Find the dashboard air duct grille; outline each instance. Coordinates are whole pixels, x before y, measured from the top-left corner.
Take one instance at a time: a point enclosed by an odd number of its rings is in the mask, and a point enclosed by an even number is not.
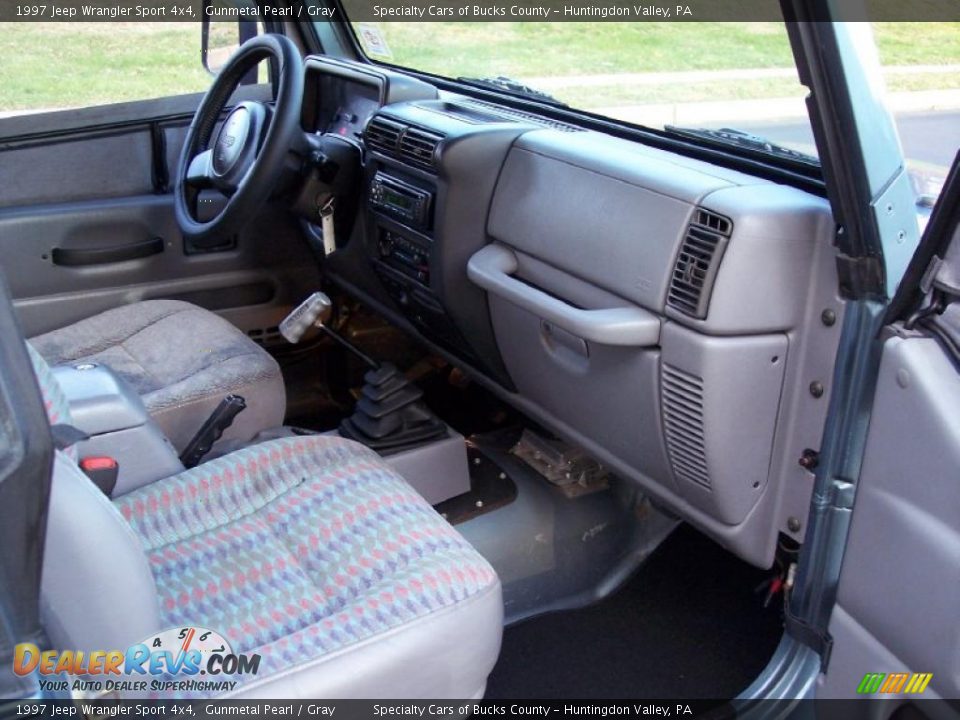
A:
[[[488,121],[509,120],[533,123],[542,126],[566,132],[581,132],[583,128],[522,110],[501,106],[475,99],[463,99],[451,104],[463,108],[477,109],[489,112]]]
[[[711,485],[707,465],[704,437],[703,402],[703,382],[701,378],[664,363],[661,382],[664,431],[670,463],[676,477],[710,489]]]
[[[370,120],[364,134],[364,141],[368,149],[391,155],[396,152],[405,126],[378,116]]]
[[[724,250],[734,227],[729,219],[704,209],[697,207],[680,249],[674,269],[668,293],[667,304],[689,316],[699,319],[706,319],[712,288]]]
[[[399,155],[402,160],[416,167],[429,170],[433,170],[435,166],[436,151],[442,138],[438,136],[410,126],[401,136],[399,143]]]

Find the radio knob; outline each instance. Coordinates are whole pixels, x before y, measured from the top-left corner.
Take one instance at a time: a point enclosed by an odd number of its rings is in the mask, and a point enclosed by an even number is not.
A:
[[[380,238],[379,247],[381,256],[388,256],[392,254],[395,244],[391,236],[385,235]]]

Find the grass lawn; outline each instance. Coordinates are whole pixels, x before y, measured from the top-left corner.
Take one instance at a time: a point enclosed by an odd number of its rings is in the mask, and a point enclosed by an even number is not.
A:
[[[201,65],[200,25],[191,23],[28,23],[0,23],[0,58],[0,111],[24,109],[74,107],[201,91],[210,86],[211,78]]]
[[[395,62],[440,74],[481,76],[503,74],[521,78],[741,68],[790,68],[792,61],[783,27],[775,23],[712,24],[682,23],[529,23],[381,23]],[[140,23],[0,23],[0,111],[64,108],[200,91],[209,87],[210,77],[200,65],[200,24],[191,23]],[[791,96],[803,91],[790,79],[765,79],[704,85],[576,88],[575,83],[553,94],[579,107],[645,102],[673,102]],[[960,23],[879,23],[876,29],[882,60],[889,65],[960,63]],[[945,73],[891,79],[891,89],[932,89],[960,87],[959,77]]]

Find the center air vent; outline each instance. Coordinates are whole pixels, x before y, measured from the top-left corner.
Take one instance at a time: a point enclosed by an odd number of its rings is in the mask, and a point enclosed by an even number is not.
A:
[[[369,149],[381,152],[385,154],[394,154],[397,150],[401,135],[405,129],[404,125],[376,116],[368,123],[364,135],[364,142]]]
[[[437,151],[443,136],[385,118],[379,115],[371,119],[364,134],[364,141],[368,149],[401,161],[410,166],[429,171],[435,171]]]
[[[437,149],[442,137],[410,126],[401,136],[399,144],[399,155],[401,159],[414,166],[429,170],[433,170],[435,166],[435,158]]]
[[[698,320],[706,318],[713,284],[727,243],[732,231],[732,223],[729,219],[698,207],[695,212],[679,252],[672,277],[666,304]]]

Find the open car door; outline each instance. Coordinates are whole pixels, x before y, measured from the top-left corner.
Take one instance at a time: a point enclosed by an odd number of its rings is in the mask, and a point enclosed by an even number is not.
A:
[[[958,155],[924,236],[885,318],[882,354],[862,468],[858,482],[848,540],[829,629],[833,649],[816,693],[818,697],[898,698],[927,714],[935,707],[918,699],[960,697],[960,448],[960,159]]]

